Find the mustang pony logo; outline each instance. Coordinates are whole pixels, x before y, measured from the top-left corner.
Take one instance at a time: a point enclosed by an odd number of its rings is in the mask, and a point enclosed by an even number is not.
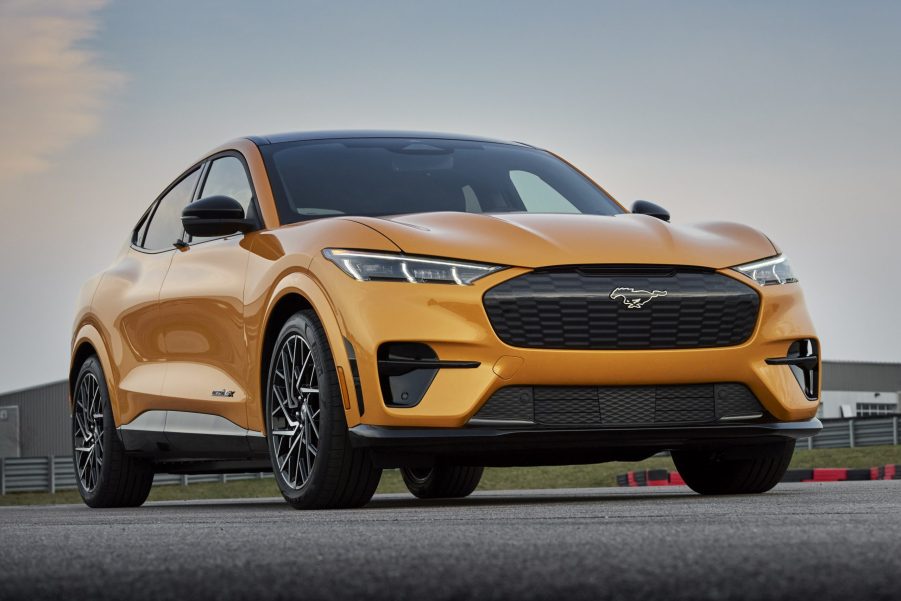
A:
[[[658,297],[667,296],[667,291],[656,290],[650,291],[624,287],[619,287],[611,292],[609,298],[613,300],[620,300],[630,309],[639,309],[651,300]]]

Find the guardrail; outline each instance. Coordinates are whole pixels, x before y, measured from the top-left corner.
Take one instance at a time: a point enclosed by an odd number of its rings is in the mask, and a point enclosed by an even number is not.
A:
[[[76,488],[75,472],[71,456],[0,458],[0,495],[15,492],[54,492]],[[799,440],[796,449],[841,448],[899,444],[899,416],[823,420],[824,429],[817,436]],[[153,485],[188,485],[200,483],[222,482],[273,477],[265,473],[249,473],[245,474],[218,474],[190,475],[156,474]]]
[[[76,489],[77,485],[72,456],[45,456],[47,457],[0,458],[0,495],[18,492],[47,492],[54,493],[58,491]],[[225,482],[241,480],[271,478],[273,474],[261,473],[241,473],[237,474],[203,474],[197,475],[155,474],[154,485],[188,485],[202,483]]]
[[[850,448],[883,445],[899,445],[899,415],[894,416],[874,417],[823,419],[823,430],[815,436],[799,440],[796,448],[804,449],[837,448]]]

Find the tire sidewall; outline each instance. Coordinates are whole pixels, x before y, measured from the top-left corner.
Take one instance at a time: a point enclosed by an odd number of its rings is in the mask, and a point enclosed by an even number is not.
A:
[[[96,356],[90,356],[82,365],[78,373],[74,390],[70,430],[76,483],[80,494],[88,506],[98,506],[102,505],[101,499],[110,476],[111,465],[110,454],[113,450],[114,439],[117,435],[115,421],[112,413],[106,380],[102,369]],[[93,490],[89,491],[84,487],[79,474],[76,454],[74,450],[75,446],[75,401],[74,397],[84,377],[89,373],[94,375],[98,381],[103,413],[103,432],[102,436],[104,453],[97,482]]]
[[[757,445],[750,447],[737,447],[749,455],[743,459],[719,457],[716,452],[706,451],[674,451],[672,457],[677,469],[689,487],[703,495],[759,494],[773,488],[779,481],[790,463],[795,446],[795,440],[790,440]],[[761,469],[771,470],[768,476],[761,478]]]
[[[427,475],[421,476],[414,473],[415,468],[401,468],[402,478],[409,492],[420,499],[461,498],[469,495],[477,488],[483,473],[482,467],[441,464],[437,464],[428,469]]]
[[[330,447],[329,442],[334,435],[336,428],[340,428],[344,425],[343,412],[343,403],[334,397],[339,392],[333,388],[328,376],[328,369],[334,370],[334,364],[326,341],[321,339],[313,322],[304,313],[296,313],[283,326],[273,349],[269,367],[265,392],[265,420],[269,452],[276,482],[285,499],[294,504],[303,504],[306,498],[313,496],[324,483],[329,461]],[[285,481],[278,468],[273,438],[269,433],[273,430],[271,421],[274,401],[271,389],[280,350],[285,341],[294,334],[300,335],[309,346],[313,354],[319,390],[320,412],[318,453],[309,477],[299,489],[292,488]],[[341,413],[336,411],[336,404],[340,406]]]
[[[424,477],[414,473],[413,469],[407,468],[401,468],[400,472],[405,485],[410,493],[418,497],[428,494],[434,479],[436,471],[435,467],[430,467]]]

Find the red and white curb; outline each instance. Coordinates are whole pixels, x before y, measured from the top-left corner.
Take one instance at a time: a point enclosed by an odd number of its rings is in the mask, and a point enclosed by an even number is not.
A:
[[[869,468],[832,468],[788,469],[781,482],[828,482],[851,481],[892,480],[901,480],[901,465],[894,464]],[[617,485],[625,487],[685,485],[678,472],[661,469],[630,471],[624,474],[617,475]]]

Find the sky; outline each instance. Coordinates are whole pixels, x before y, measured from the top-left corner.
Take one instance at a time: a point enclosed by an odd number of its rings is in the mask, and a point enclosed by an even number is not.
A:
[[[628,206],[635,199],[649,199],[668,208],[675,222],[738,221],[765,231],[793,261],[828,360],[901,361],[901,260],[901,2],[779,2],[602,2],[596,1],[308,2],[0,0],[0,333],[0,392],[65,378],[77,293],[83,281],[110,265],[145,208],[176,175],[206,151],[233,137],[286,131],[354,128],[452,131],[528,142],[561,153]]]

